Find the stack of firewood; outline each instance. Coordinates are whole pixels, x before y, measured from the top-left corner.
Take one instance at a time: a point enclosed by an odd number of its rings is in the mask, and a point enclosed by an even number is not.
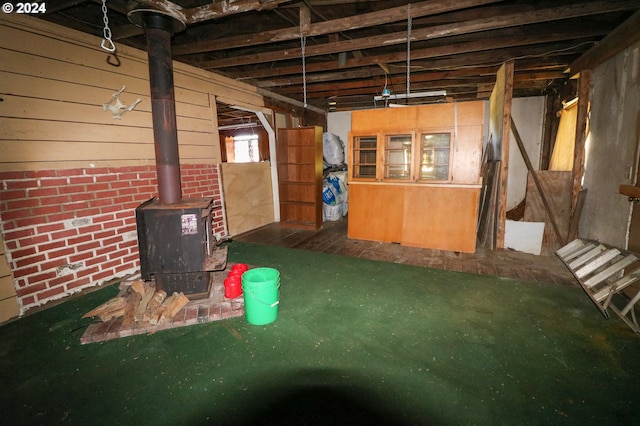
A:
[[[135,280],[120,294],[85,314],[82,318],[95,317],[104,322],[123,316],[122,326],[130,325],[136,323],[154,325],[161,325],[170,321],[190,300],[182,293],[174,293],[168,297],[166,292],[162,290],[156,291],[155,286],[140,280]]]

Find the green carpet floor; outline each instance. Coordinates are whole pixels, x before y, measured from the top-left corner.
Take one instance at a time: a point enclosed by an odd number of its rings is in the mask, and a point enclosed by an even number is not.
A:
[[[243,317],[81,346],[80,337],[90,321],[80,316],[117,293],[114,285],[0,327],[0,415],[3,424],[153,425],[256,424],[439,424],[443,425],[588,424],[629,424],[639,417],[640,338],[615,316],[606,321],[580,289],[533,283],[234,242],[229,244],[229,261],[276,268],[281,272],[280,304],[277,322],[266,326],[250,326]]]

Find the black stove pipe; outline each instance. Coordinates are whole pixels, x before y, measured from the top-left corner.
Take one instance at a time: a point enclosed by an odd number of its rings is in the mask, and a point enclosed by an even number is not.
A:
[[[128,16],[131,22],[141,27],[145,30],[147,45],[152,115],[156,165],[159,199],[160,204],[175,204],[182,200],[179,156],[176,119],[173,73],[171,50],[171,38],[175,30],[184,29],[184,24],[163,12],[149,9],[132,10]]]

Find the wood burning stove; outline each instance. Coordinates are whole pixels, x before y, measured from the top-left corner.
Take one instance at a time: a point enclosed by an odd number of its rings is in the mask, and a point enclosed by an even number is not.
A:
[[[170,294],[174,292],[182,292],[192,298],[207,297],[210,287],[210,271],[223,269],[225,261],[217,247],[211,232],[212,211],[215,207],[212,199],[206,198],[183,199],[181,202],[173,204],[163,204],[154,198],[140,205],[136,210],[136,218],[141,266],[141,275],[144,280],[154,279],[156,286]]]
[[[136,219],[142,278],[146,280],[155,279],[156,289],[162,289],[168,293],[181,292],[191,298],[208,297],[211,282],[210,271],[224,269],[226,265],[226,249],[217,249],[217,244],[212,243],[212,209],[222,206],[215,206],[211,198],[182,199],[181,189],[171,50],[170,40],[174,32],[184,30],[185,24],[166,12],[149,9],[135,9],[128,13],[129,20],[145,30],[147,45],[156,166],[159,196],[140,205],[136,210]]]

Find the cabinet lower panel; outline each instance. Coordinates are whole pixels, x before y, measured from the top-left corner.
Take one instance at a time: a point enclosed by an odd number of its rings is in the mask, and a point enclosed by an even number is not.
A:
[[[407,246],[474,253],[476,244],[476,226],[480,188],[473,186],[440,187],[436,186],[409,186],[359,183],[350,185],[349,198],[348,237],[352,238],[386,242],[396,242]]]
[[[356,184],[349,187],[348,237],[352,238],[385,242],[401,242],[402,220],[403,187],[387,185],[374,185]]]
[[[453,188],[431,187],[405,187],[404,192],[403,229],[402,245],[470,253],[474,253],[476,248],[476,235],[478,204],[480,188],[469,188],[459,187]]]

